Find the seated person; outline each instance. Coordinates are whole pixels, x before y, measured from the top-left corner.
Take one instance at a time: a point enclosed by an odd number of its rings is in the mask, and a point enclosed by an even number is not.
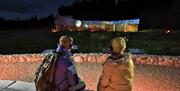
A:
[[[126,53],[124,52],[126,47],[126,43],[124,39],[120,37],[119,37],[112,39],[111,48],[111,56],[107,58],[107,59],[105,63],[103,63],[103,71],[101,76],[100,77],[99,82],[97,87],[97,91],[132,91],[132,82],[134,75],[134,66],[131,55],[130,53]]]
[[[74,63],[71,58],[72,54],[70,51],[72,42],[72,38],[69,36],[62,36],[59,40],[59,44],[57,49],[56,51],[58,54],[56,66],[54,76],[54,83],[56,86],[55,91],[79,91],[85,88],[85,83],[79,79],[77,73],[75,65],[75,61]]]

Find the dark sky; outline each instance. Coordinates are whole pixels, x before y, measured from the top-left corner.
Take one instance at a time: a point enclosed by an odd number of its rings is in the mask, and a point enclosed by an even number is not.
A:
[[[44,17],[50,15],[48,14],[52,14],[57,15],[55,14],[59,11],[57,10],[59,6],[64,4],[65,5],[69,5],[75,0],[0,0],[0,17],[7,19],[25,19],[29,18],[33,16]]]

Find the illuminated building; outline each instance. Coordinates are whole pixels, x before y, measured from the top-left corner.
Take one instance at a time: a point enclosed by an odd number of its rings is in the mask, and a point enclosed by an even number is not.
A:
[[[123,20],[107,21],[98,21],[92,20],[94,21],[90,20],[92,21],[84,20],[77,20],[72,18],[74,17],[66,16],[57,16],[55,22],[55,26],[57,27],[58,31],[92,31],[90,32],[99,31],[111,31],[128,32],[137,32],[138,30],[138,26],[140,21],[139,19]]]

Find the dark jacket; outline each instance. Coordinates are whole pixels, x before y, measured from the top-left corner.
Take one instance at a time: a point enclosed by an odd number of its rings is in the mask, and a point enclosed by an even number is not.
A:
[[[62,46],[58,46],[57,50],[56,51],[58,54],[56,66],[54,76],[54,84],[57,86],[55,91],[68,91],[68,89],[69,87],[77,85],[79,81],[78,78],[75,65],[71,60],[71,57],[72,55],[70,51]]]

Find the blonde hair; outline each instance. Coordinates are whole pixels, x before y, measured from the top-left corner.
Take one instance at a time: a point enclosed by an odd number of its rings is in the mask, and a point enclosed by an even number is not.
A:
[[[112,51],[116,53],[123,53],[125,51],[126,47],[126,43],[124,38],[121,37],[117,37],[113,39],[111,44],[113,49]]]
[[[61,45],[65,44],[69,42],[72,43],[73,42],[73,38],[72,37],[67,35],[64,35],[60,37],[59,41],[60,45]]]

